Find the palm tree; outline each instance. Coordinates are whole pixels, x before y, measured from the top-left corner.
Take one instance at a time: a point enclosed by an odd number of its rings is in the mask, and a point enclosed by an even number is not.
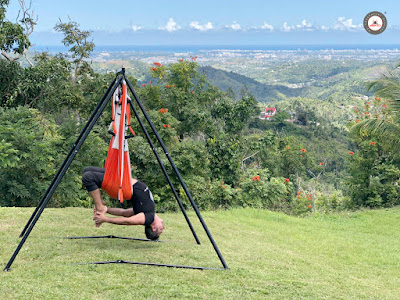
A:
[[[367,89],[373,92],[376,96],[389,100],[389,104],[384,116],[380,118],[370,119],[365,119],[355,124],[350,130],[350,132],[361,137],[362,134],[366,134],[379,140],[382,146],[389,150],[397,150],[400,146],[400,66],[400,62],[393,71],[389,71],[381,76],[379,79],[369,83]]]

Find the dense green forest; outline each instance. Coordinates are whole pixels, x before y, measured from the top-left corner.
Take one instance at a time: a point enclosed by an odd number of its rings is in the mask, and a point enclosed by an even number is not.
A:
[[[330,62],[317,69],[318,61],[303,62],[301,66],[279,74],[289,82],[317,82],[294,90],[284,85],[263,84],[237,74],[199,67],[194,56],[166,65],[156,62],[147,71],[151,82],[130,78],[198,205],[203,209],[212,209],[245,206],[277,210],[297,215],[363,207],[386,207],[400,204],[400,162],[396,146],[399,142],[397,111],[399,84],[396,69],[388,76],[367,86],[364,74],[373,64],[362,66],[356,62]],[[90,40],[90,32],[83,30],[73,21],[57,23],[54,29],[64,34],[63,44],[70,49],[68,54],[37,53],[30,59],[26,54],[31,44],[23,26],[34,25],[34,20],[27,18],[16,24],[5,20],[5,11],[8,1],[1,1],[0,6],[0,44],[2,55],[0,62],[0,206],[35,206],[44,192],[95,107],[116,74],[96,73],[88,59],[95,46]],[[81,185],[81,172],[86,165],[103,166],[110,137],[107,131],[111,118],[111,109],[107,109],[89,136],[49,204],[56,207],[75,206],[91,206],[91,199]],[[130,141],[130,152],[134,175],[151,187],[159,211],[178,209],[173,196],[150,148],[138,125],[132,122],[138,135]],[[277,107],[277,114],[269,121],[258,119],[259,113],[267,106]],[[284,70],[289,67],[284,63],[280,68]],[[229,89],[223,92],[222,84]]]

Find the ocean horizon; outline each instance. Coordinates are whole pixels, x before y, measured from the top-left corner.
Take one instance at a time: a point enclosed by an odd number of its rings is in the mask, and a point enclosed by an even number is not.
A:
[[[365,44],[343,45],[334,44],[332,45],[315,45],[309,44],[311,45],[124,45],[116,46],[104,45],[106,46],[99,45],[95,47],[93,52],[97,53],[100,52],[155,52],[168,52],[172,53],[179,52],[193,52],[191,53],[206,51],[224,50],[261,51],[277,51],[281,50],[294,51],[308,50],[310,51],[333,50],[395,50],[400,49],[400,44]],[[37,51],[60,52],[67,52],[69,48],[62,46],[56,45],[37,45],[31,48]]]

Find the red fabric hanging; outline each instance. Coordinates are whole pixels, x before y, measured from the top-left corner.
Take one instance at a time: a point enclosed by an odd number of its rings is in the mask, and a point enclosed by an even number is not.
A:
[[[106,169],[101,189],[102,188],[111,197],[120,201],[121,203],[125,200],[130,200],[133,192],[132,185],[131,167],[127,140],[125,137],[126,127],[128,127],[134,136],[133,128],[130,128],[130,109],[128,106],[128,96],[126,82],[123,80],[122,87],[122,95],[118,100],[118,90],[113,94],[112,113],[112,122],[110,125],[110,129],[114,134],[111,139],[104,168]],[[127,126],[125,123],[127,117]]]

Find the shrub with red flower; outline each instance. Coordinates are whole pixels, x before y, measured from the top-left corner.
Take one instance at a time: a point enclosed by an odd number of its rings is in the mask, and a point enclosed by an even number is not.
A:
[[[260,181],[260,177],[257,175],[258,176],[253,176],[252,179],[254,181]]]
[[[370,145],[375,145],[375,142],[370,142]]]
[[[285,178],[284,182],[285,180],[285,183],[287,183],[291,181],[287,178]]]
[[[168,112],[168,110],[163,108],[161,108],[158,112],[162,114],[166,114],[164,113]]]
[[[389,121],[390,120],[390,116],[387,110],[386,111],[387,105],[389,102],[390,104],[390,100],[383,99],[375,97],[373,101],[372,102],[366,101],[364,106],[362,110],[358,110],[357,107],[354,107],[355,121],[356,123],[360,122],[361,119],[384,119]]]
[[[352,155],[355,153],[352,151],[350,151],[349,154]]]

